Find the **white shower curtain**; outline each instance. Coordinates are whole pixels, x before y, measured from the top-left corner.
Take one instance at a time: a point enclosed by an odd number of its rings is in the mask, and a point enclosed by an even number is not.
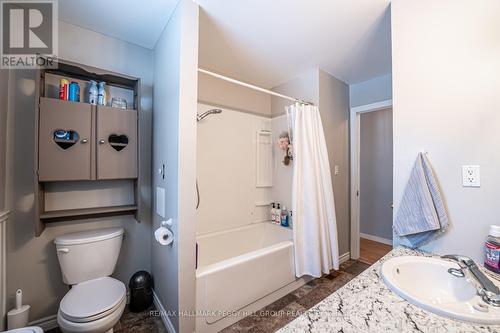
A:
[[[294,156],[293,165],[292,198],[293,227],[296,277],[307,275],[319,277],[324,273],[329,273],[332,268],[339,270],[339,260],[337,231],[334,200],[328,155],[324,133],[318,107],[296,103],[286,108],[289,124]]]

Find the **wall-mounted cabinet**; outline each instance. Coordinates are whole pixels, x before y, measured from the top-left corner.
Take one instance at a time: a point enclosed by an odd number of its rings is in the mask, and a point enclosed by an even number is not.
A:
[[[57,69],[42,69],[37,72],[37,104],[35,108],[37,131],[35,146],[35,186],[38,194],[35,198],[36,215],[35,219],[36,235],[41,235],[47,222],[128,214],[133,214],[138,222],[140,205],[139,194],[139,120],[140,114],[139,99],[140,83],[139,79],[129,77],[82,65],[65,62],[59,62]],[[116,95],[123,99],[127,98],[127,109],[87,103],[85,96],[89,92],[85,86],[90,80],[106,82],[108,94]],[[80,102],[58,99],[57,86],[60,79],[66,79],[70,82],[77,82],[81,88]],[[99,200],[103,202],[113,202],[113,205],[100,206],[95,203],[88,207],[89,195],[112,195],[127,198],[119,204],[112,200]],[[45,202],[46,198],[53,201]],[[47,187],[50,193],[45,193]]]

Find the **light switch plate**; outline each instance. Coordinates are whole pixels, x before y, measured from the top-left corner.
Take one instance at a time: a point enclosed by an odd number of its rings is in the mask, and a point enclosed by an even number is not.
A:
[[[480,166],[478,165],[464,165],[462,166],[462,170],[463,186],[466,187],[480,187]]]
[[[162,217],[165,218],[165,189],[161,187],[156,187],[156,213]]]

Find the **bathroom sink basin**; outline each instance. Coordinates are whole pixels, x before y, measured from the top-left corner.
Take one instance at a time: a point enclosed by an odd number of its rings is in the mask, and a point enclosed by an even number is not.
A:
[[[500,324],[500,307],[489,305],[483,301],[481,297],[477,295],[474,285],[465,278],[454,276],[447,272],[449,268],[459,268],[458,264],[443,259],[413,256],[403,256],[390,259],[383,263],[380,270],[383,280],[391,290],[409,302],[424,309],[449,318],[484,324]],[[492,281],[498,286],[498,281]]]

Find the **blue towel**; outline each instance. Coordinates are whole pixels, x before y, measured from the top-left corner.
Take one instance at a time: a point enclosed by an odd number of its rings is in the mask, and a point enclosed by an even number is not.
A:
[[[418,247],[426,243],[435,237],[440,231],[444,232],[449,223],[448,218],[441,194],[428,159],[424,154],[420,153],[416,161],[407,184],[404,191],[402,200],[397,213],[393,227],[395,232],[398,236],[407,238],[412,248]]]

